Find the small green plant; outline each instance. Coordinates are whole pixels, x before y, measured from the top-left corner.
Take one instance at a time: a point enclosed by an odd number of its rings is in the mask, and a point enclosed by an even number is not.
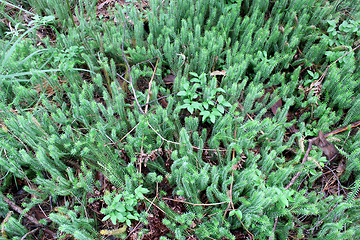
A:
[[[181,109],[187,109],[192,115],[194,111],[195,110],[203,110],[202,104],[196,100],[199,96],[197,92],[197,90],[200,86],[200,80],[197,78],[192,78],[189,83],[186,81],[183,85],[182,83],[182,88],[183,90],[178,92],[177,95],[183,97],[183,102],[185,103],[180,106]],[[190,85],[190,82],[194,84]],[[192,74],[196,74],[194,73],[189,73]]]
[[[204,110],[199,113],[204,117],[202,118],[203,122],[204,122],[208,117],[213,124],[215,121],[215,117],[217,116],[221,117],[222,115],[225,111],[225,107],[231,107],[230,103],[224,99],[223,95],[219,95],[217,98],[217,103],[215,103],[212,99],[215,97],[216,92],[220,92],[219,91],[223,92],[224,91],[222,88],[218,88],[213,90],[214,93],[215,91],[215,94],[211,96],[206,100],[208,101],[203,102]]]
[[[360,30],[359,25],[360,21],[359,20],[355,20],[343,21],[337,28],[337,21],[333,20],[329,20],[327,21],[330,26],[327,30],[329,36],[325,35],[322,37],[329,40],[329,46],[333,46],[333,45],[337,46],[342,45],[348,45],[348,39],[349,35],[354,34],[356,34],[359,38],[360,34]]]
[[[339,59],[339,64],[343,66],[347,64],[354,54],[351,53],[344,57],[342,57],[347,51],[351,50],[351,46],[355,44],[356,45],[357,40],[360,35],[360,26],[359,28],[360,20],[347,20],[343,21],[339,26],[338,24],[338,20],[329,20],[326,22],[330,25],[327,30],[328,35],[324,34],[323,33],[322,38],[328,42],[329,50],[325,52],[325,54],[330,62],[334,62],[335,60]]]
[[[205,72],[199,75],[190,71],[190,75],[195,76],[188,82],[186,81],[182,86],[183,90],[176,95],[183,97],[183,104],[179,106],[182,109],[187,109],[192,115],[194,112],[194,110],[199,110],[202,116],[202,121],[204,122],[208,119],[211,123],[215,123],[216,117],[221,117],[224,112],[225,112],[225,108],[231,107],[230,103],[224,99],[223,95],[217,95],[218,92],[225,93],[225,90],[221,88],[211,88],[206,85],[206,77]],[[197,91],[198,88],[207,89],[204,94]],[[193,85],[189,84],[193,82]]]
[[[129,227],[131,224],[131,220],[139,220],[140,214],[136,211],[137,201],[144,198],[143,194],[149,193],[149,190],[140,186],[135,189],[135,194],[132,194],[127,191],[116,193],[116,191],[111,192],[106,192],[104,196],[104,200],[107,205],[107,208],[103,208],[100,212],[106,215],[102,220],[103,221],[110,219],[114,226],[118,220],[121,224],[125,222]]]
[[[319,79],[320,76],[318,72],[315,72],[315,73],[311,71],[307,70],[308,73],[311,77],[311,79],[309,79],[305,80],[304,86],[308,86],[313,82]]]

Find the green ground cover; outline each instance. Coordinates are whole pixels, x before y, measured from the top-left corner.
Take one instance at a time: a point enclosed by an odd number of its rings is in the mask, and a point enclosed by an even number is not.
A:
[[[360,124],[360,6],[353,1],[295,0],[264,1],[260,0],[178,0],[120,1],[116,5],[112,1],[60,0],[0,0],[0,199],[1,239],[283,239],[354,239],[360,235],[360,202],[358,195],[360,184],[360,133],[357,128]]]

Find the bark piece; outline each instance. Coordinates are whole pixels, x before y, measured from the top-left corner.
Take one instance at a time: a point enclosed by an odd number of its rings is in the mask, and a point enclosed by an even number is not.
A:
[[[320,148],[322,150],[324,154],[327,158],[329,160],[333,159],[338,153],[338,151],[335,146],[331,143],[328,142],[324,136],[324,135],[322,131],[319,131],[318,138],[320,138],[313,143]]]

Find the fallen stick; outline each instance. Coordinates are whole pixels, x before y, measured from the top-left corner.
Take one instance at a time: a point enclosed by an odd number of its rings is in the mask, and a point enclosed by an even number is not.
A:
[[[333,145],[327,142],[325,138],[347,130],[349,129],[349,126],[345,126],[347,127],[342,127],[334,130],[328,133],[324,134],[320,131],[318,136],[309,140],[309,144],[306,152],[302,161],[302,165],[303,164],[305,163],[312,148],[312,144],[317,143],[324,153],[328,158],[333,154],[335,154],[332,158],[336,156],[335,152],[331,149],[335,148],[337,152],[337,150]],[[292,186],[300,175],[302,171],[301,169],[291,180],[285,188],[287,190]],[[278,221],[278,217],[276,217],[274,221],[273,235],[269,237],[269,240],[273,240]],[[360,126],[360,120],[355,122],[350,125],[350,129],[356,127]],[[328,160],[331,161],[332,159]]]
[[[334,130],[328,133],[324,134],[320,131],[318,136],[309,140],[309,144],[306,152],[302,161],[303,165],[306,161],[311,150],[312,146],[312,144],[315,144],[319,146],[327,157],[331,160],[335,155],[335,153],[333,149],[334,148],[336,149],[333,145],[327,142],[325,138],[339,133],[345,131],[349,129],[349,126],[345,126],[347,127],[342,127]],[[289,183],[285,188],[287,190],[293,185],[296,180],[300,175],[302,171],[299,171],[291,180]],[[350,129],[356,127],[360,126],[360,120],[355,122],[350,125]]]
[[[42,224],[35,218],[31,216],[26,213],[23,213],[23,209],[18,206],[12,201],[8,198],[4,196],[2,196],[3,200],[13,209],[20,214],[24,216],[30,221],[36,225],[39,226],[44,227],[43,230],[45,232],[50,235],[51,235],[52,238],[55,239],[57,238],[57,234],[52,231],[51,230],[46,228],[46,226]]]

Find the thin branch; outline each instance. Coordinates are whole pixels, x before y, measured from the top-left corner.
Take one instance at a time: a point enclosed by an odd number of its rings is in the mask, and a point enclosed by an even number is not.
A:
[[[139,226],[141,223],[142,222],[138,222],[137,224],[133,229],[127,236],[124,240],[128,239],[136,230]],[[150,206],[147,208],[146,213],[148,213],[151,207],[151,205],[155,205],[154,204],[154,202],[158,196],[158,195],[157,193],[153,200],[150,204]]]
[[[172,199],[163,197],[162,199],[164,200],[168,200],[172,201],[177,202],[188,204],[194,206],[212,206],[224,204],[229,202],[227,201],[225,201],[217,203],[203,204],[197,204],[188,202],[181,200]]]
[[[232,179],[230,187],[230,194],[229,199],[230,197],[230,203],[233,211],[234,209],[235,211],[235,206],[234,206],[232,197],[233,187],[233,170],[232,173]],[[240,222],[243,227],[250,236],[250,240],[255,239],[254,235],[247,229],[241,220],[239,216],[235,213],[236,216]]]
[[[313,85],[309,88],[311,88],[318,84],[321,84],[324,79],[326,74],[327,74],[328,69],[334,64],[352,52],[356,50],[360,47],[360,44],[353,49],[349,51],[343,55],[335,61],[328,66],[325,71],[319,79],[320,80],[317,80],[314,84],[310,84]]]
[[[136,103],[138,107],[139,112],[142,114],[144,114],[144,112],[141,107],[138,101],[135,90],[133,86],[133,80],[131,75],[131,71],[129,71],[129,78],[130,82],[129,83],[131,87],[134,97]],[[130,69],[130,66],[127,60],[124,52],[125,34],[126,24],[124,24],[123,31],[123,41],[121,47],[122,52],[122,56],[127,66],[127,69]]]
[[[274,234],[269,237],[269,240],[273,240],[275,235],[275,231],[277,226],[278,221],[278,217],[276,217],[274,222],[273,233]]]
[[[166,215],[165,211],[162,210],[162,209],[152,202],[147,198],[144,196],[144,199],[148,201],[150,204],[151,205],[152,205],[156,208],[162,212]]]
[[[338,193],[340,196],[340,186],[341,188],[346,196],[347,196],[347,194],[342,185],[338,177],[331,168],[326,165],[324,166],[330,170],[337,181],[338,185]]]
[[[316,141],[313,139],[318,139],[318,137],[314,138],[309,140],[309,144],[306,152],[302,161],[302,164],[304,164],[307,160],[309,154],[311,150],[313,142]],[[301,169],[291,180],[285,188],[287,190],[292,186],[300,175],[302,171]],[[273,235],[269,237],[269,240],[273,240],[274,238],[275,233],[278,221],[278,217],[276,217],[274,221],[273,234]]]
[[[23,236],[20,240],[25,240],[28,235],[29,237],[29,235],[34,233],[40,229],[38,228],[33,229],[32,231],[30,231]]]
[[[131,82],[127,80],[121,75],[117,73],[116,72],[117,76],[118,76],[124,81],[128,83],[129,84],[131,84]]]
[[[306,161],[311,150],[313,142],[316,140],[313,140],[319,137],[317,137],[309,140],[309,144],[306,152],[302,161],[302,163],[303,165]],[[294,184],[296,180],[300,175],[302,171],[301,169],[291,180],[287,186],[284,188],[287,190]]]
[[[324,134],[325,139],[326,138],[332,135],[334,135],[347,130],[349,129],[349,127],[347,126],[343,127],[341,127],[334,130],[326,134]],[[360,120],[352,123],[351,124],[350,128],[351,128],[357,127],[360,126]]]
[[[159,58],[159,56],[155,56],[155,57],[149,59],[138,63],[133,65],[130,69],[123,73],[122,75],[118,74],[119,77],[123,79],[123,76],[137,66],[146,62],[149,62],[151,64],[150,60],[157,58]],[[166,55],[165,54],[165,53],[161,55],[160,56]]]
[[[149,103],[150,98],[150,94],[153,80],[156,72],[159,60],[159,59],[158,57],[153,73],[151,79],[149,83],[147,98],[146,104],[147,103]],[[145,114],[147,113],[148,109],[148,105],[146,105],[145,110]]]
[[[136,129],[136,128],[140,123],[141,122],[137,123],[137,125],[132,128],[127,134],[124,135],[126,136],[124,136],[118,141],[114,143],[109,143],[105,145],[111,145],[109,144],[114,145],[115,145],[119,143],[129,135],[132,131]]]
[[[149,122],[148,120],[147,122],[148,124],[151,129],[164,141],[168,143],[170,143],[178,145],[182,145],[181,143],[175,142],[168,140],[163,137],[153,128]],[[211,149],[201,148],[194,146],[191,147],[194,149],[204,151],[215,151],[226,152],[227,150]]]
[[[309,231],[312,230],[312,233],[314,229],[323,222],[323,220],[327,218],[330,214],[336,207],[339,203],[337,203],[333,206],[335,207],[332,207],[326,216],[316,223],[316,225],[311,229],[309,229]]]
[[[311,150],[312,146],[312,144],[318,140],[319,140],[319,136],[318,136],[309,140],[309,144],[306,152],[302,161],[302,163],[303,165],[306,161]],[[326,138],[332,135],[345,131],[349,129],[349,127],[342,127],[323,135]],[[294,183],[296,180],[300,175],[302,171],[299,171],[291,180],[287,186],[284,188],[288,190]],[[360,126],[360,121],[355,121],[357,122],[352,123],[350,127],[351,128],[357,127]],[[332,160],[331,158],[330,162]]]
[[[163,137],[153,128],[149,122],[148,120],[147,122],[148,124],[151,129],[164,141],[168,143],[176,144],[177,145],[181,145],[181,143],[175,142],[168,140]]]
[[[13,209],[20,214],[24,216],[29,220],[36,225],[44,227],[44,225],[40,223],[37,219],[28,214],[23,212],[23,209],[18,206],[8,198],[4,196],[2,196],[3,200]],[[45,228],[42,230],[47,233],[53,237],[55,240],[57,235],[52,231],[49,229]]]
[[[316,137],[309,140],[309,144],[306,152],[302,161],[302,165],[303,164],[305,163],[312,148],[312,144],[316,141],[319,140],[319,136]],[[324,135],[325,138],[347,130],[349,129],[349,127],[342,127],[337,129],[336,129]],[[292,186],[300,175],[302,171],[301,169],[291,180],[287,186],[284,188],[287,190]],[[345,195],[346,193],[336,175],[327,165],[325,166],[333,173],[342,189],[344,191]],[[350,127],[350,129],[356,127],[360,126],[360,121],[355,121],[357,122],[352,123]],[[277,218],[276,216],[274,224],[273,232],[275,235],[275,232],[278,220],[278,216]],[[322,79],[323,79],[326,73],[326,72],[331,65],[330,65],[325,72],[322,77]],[[269,239],[270,240],[274,239],[272,235]],[[360,45],[358,45],[353,51],[357,49]],[[349,53],[348,51],[348,53],[342,56],[343,57]],[[337,61],[341,59],[340,57]]]
[[[143,107],[155,102],[168,97],[174,95],[178,93],[179,92],[174,92],[176,93],[172,93],[168,95],[164,96],[161,97],[146,103],[142,105],[140,106]]]
[[[6,216],[3,220],[1,224],[1,237],[6,239],[7,237],[5,229],[5,225],[9,220],[11,216],[13,213],[13,211],[9,211]]]
[[[37,219],[27,214],[28,213],[23,213],[23,210],[12,201],[8,198],[4,196],[2,196],[5,202],[13,209],[20,214],[24,214],[24,216],[36,225],[42,225]]]
[[[254,235],[247,229],[243,223],[240,218],[237,214],[235,214],[238,219],[243,227],[246,231],[251,237],[250,238],[251,240],[255,239]]]

